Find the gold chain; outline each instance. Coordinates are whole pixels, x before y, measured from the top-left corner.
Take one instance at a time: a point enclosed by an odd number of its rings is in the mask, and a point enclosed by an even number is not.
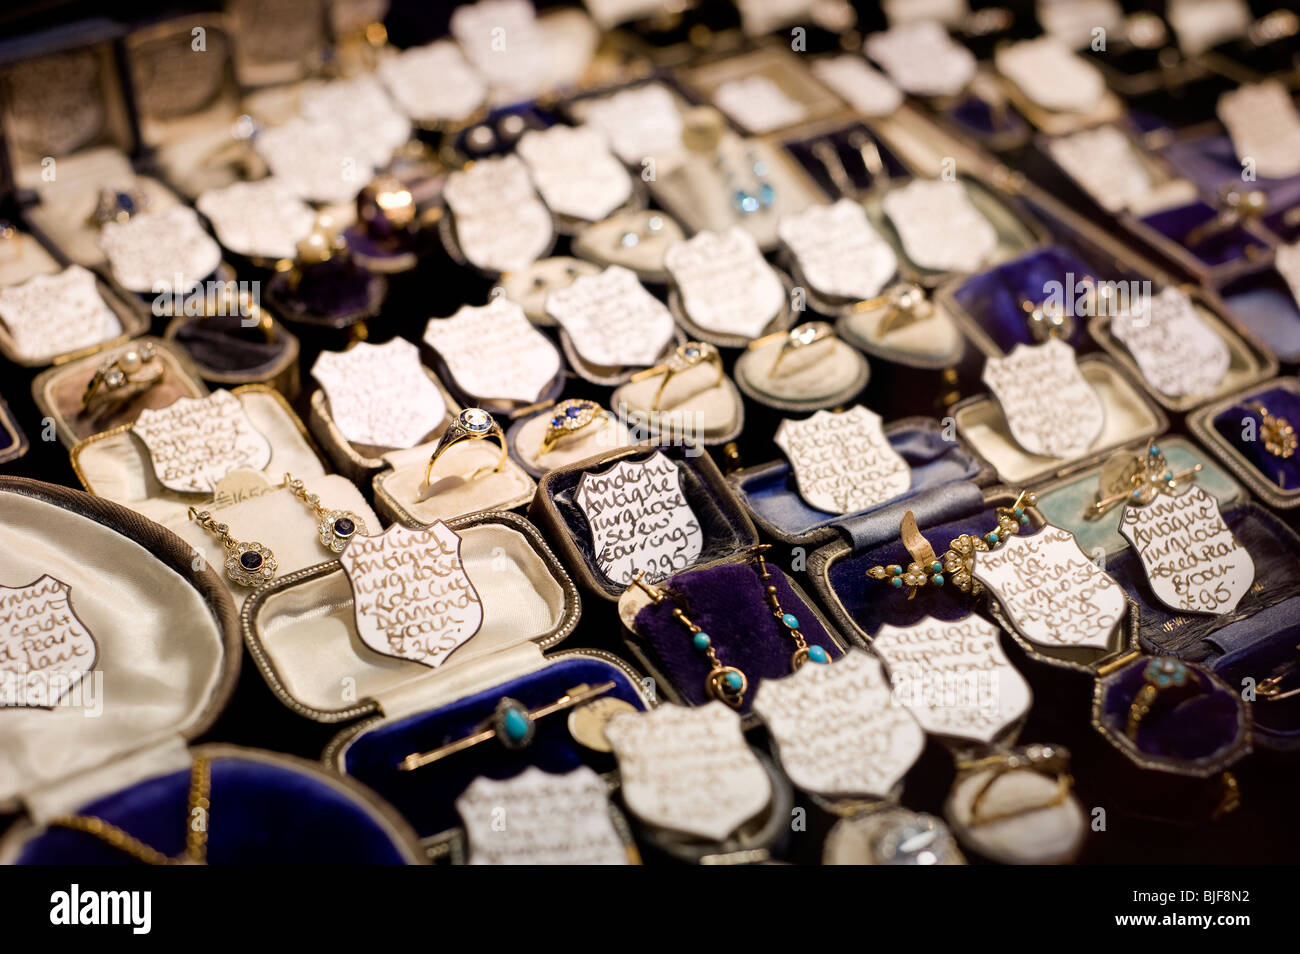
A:
[[[216,521],[210,512],[196,510],[192,505],[189,509],[189,516],[202,528],[218,537],[223,547],[227,550],[234,550],[239,543],[230,535],[228,524]]]
[[[151,865],[206,865],[209,800],[211,786],[210,763],[208,759],[195,759],[191,775],[187,814],[186,848],[182,855],[172,858],[156,850],[115,825],[95,816],[75,815],[58,816],[50,820],[49,827],[61,827],[91,835],[141,862]],[[194,821],[195,812],[200,809],[203,813],[202,825],[195,826]]]
[[[328,512],[320,503],[319,495],[308,493],[302,480],[294,477],[289,473],[285,473],[282,486],[289,490],[292,494],[302,500],[315,511],[319,517],[324,517]]]

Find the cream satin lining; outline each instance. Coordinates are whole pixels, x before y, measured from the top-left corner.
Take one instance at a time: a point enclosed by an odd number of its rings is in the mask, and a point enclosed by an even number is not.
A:
[[[0,801],[7,801],[136,751],[175,738],[196,721],[218,687],[224,660],[223,634],[199,592],[136,543],[90,519],[28,497],[0,494],[0,585],[22,586],[47,573],[70,585],[72,608],[94,635],[99,650],[95,669],[102,671],[102,714],[89,718],[83,708],[0,709]]]

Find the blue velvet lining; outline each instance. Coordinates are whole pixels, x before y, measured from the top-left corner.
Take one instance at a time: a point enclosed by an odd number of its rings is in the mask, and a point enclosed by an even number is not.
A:
[[[886,435],[892,448],[903,457],[911,470],[911,486],[905,493],[874,508],[849,515],[829,514],[811,507],[801,497],[790,465],[784,461],[778,461],[749,473],[737,488],[737,492],[757,516],[786,535],[799,536],[822,527],[837,525],[857,516],[878,513],[912,501],[919,515],[925,502],[915,498],[926,496],[950,484],[974,479],[980,473],[980,464],[959,442],[945,439],[939,423],[930,421],[922,425],[887,430]],[[901,513],[892,522],[896,530]]]
[[[645,708],[636,689],[624,671],[603,660],[576,657],[556,660],[541,669],[428,711],[375,725],[352,740],[345,753],[344,772],[374,789],[408,819],[423,839],[461,824],[453,802],[477,776],[497,779],[509,778],[534,765],[549,773],[562,774],[584,763],[602,774],[616,767],[611,755],[580,747],[569,734],[565,712],[538,719],[532,744],[521,750],[509,750],[493,739],[414,771],[398,771],[397,766],[408,754],[437,748],[486,727],[502,697],[511,697],[530,709],[555,701],[576,685],[615,681],[616,687],[605,695],[624,700],[639,709]]]
[[[1281,458],[1267,452],[1260,432],[1261,414],[1238,403],[1217,414],[1212,423],[1217,433],[1241,454],[1257,471],[1281,490],[1292,491],[1300,489],[1300,455],[1293,455],[1289,458]],[[1250,400],[1259,401],[1272,415],[1284,418],[1295,426],[1300,426],[1300,395],[1282,388],[1273,388],[1251,396]],[[1245,418],[1254,421],[1256,441],[1245,441],[1243,437]]]
[[[641,608],[635,620],[637,634],[648,650],[654,664],[691,705],[702,705],[710,701],[705,682],[711,666],[707,656],[693,647],[691,634],[672,613],[678,607],[709,636],[720,662],[743,670],[750,686],[740,711],[747,713],[759,680],[782,678],[791,674],[791,659],[796,647],[787,627],[775,618],[767,601],[764,586],[753,566],[747,563],[724,563],[678,574],[662,584],[675,598]],[[795,615],[807,643],[823,647],[833,659],[842,655],[842,649],[793,590],[785,573],[771,562],[767,563],[783,612]]]
[[[1250,620],[1226,628],[1210,637],[1225,653],[1214,665],[1214,670],[1229,686],[1240,687],[1248,676],[1258,683],[1283,667],[1300,659],[1300,601],[1290,600],[1266,609]],[[1300,697],[1275,702],[1256,701],[1252,707],[1253,722],[1257,735],[1266,742],[1283,747],[1300,746]],[[1235,631],[1247,627],[1256,638],[1239,639]],[[1285,684],[1284,688],[1300,685],[1300,677]],[[1258,632],[1267,633],[1263,638],[1258,638]]]
[[[1140,722],[1135,742],[1139,750],[1153,756],[1184,760],[1202,760],[1218,754],[1235,742],[1239,734],[1238,719],[1241,701],[1232,690],[1210,682],[1203,673],[1196,673],[1202,684],[1198,693],[1167,710],[1157,701],[1151,713]],[[1123,669],[1108,684],[1103,697],[1102,719],[1115,733],[1124,734],[1131,704],[1144,683],[1143,673],[1150,659],[1142,658]]]
[[[1227,284],[1220,291],[1221,296],[1234,316],[1284,362],[1292,363],[1300,360],[1300,308],[1285,281],[1275,270],[1269,269],[1248,275]]]
[[[842,194],[823,163],[812,152],[812,145],[825,140],[836,150],[847,174],[858,189],[865,190],[875,185],[874,178],[866,168],[859,150],[849,145],[847,140],[855,134],[866,136],[875,144],[885,167],[894,183],[910,175],[910,169],[882,142],[872,135],[863,123],[854,123],[838,129],[825,131],[813,137],[792,139],[783,143],[786,150],[792,154],[827,195],[834,197]]]
[[[1262,253],[1268,247],[1243,227],[1236,226],[1204,239],[1193,246],[1187,245],[1185,239],[1194,229],[1216,217],[1219,210],[1205,202],[1198,200],[1191,203],[1159,211],[1138,220],[1165,237],[1181,245],[1208,267],[1218,266],[1243,259],[1251,248]]]
[[[1250,183],[1242,183],[1243,168],[1228,135],[1214,135],[1175,141],[1163,150],[1163,156],[1181,175],[1190,180],[1205,194],[1217,195],[1224,186],[1263,191],[1268,197],[1270,208],[1276,211],[1285,209],[1300,203],[1300,175],[1281,179],[1261,177]]]
[[[682,491],[703,530],[703,548],[697,564],[707,563],[733,554],[757,541],[739,501],[723,486],[718,493],[707,481],[701,469],[702,449],[675,445],[656,448],[678,466]],[[625,587],[606,579],[596,562],[590,529],[585,516],[572,497],[584,470],[573,468],[554,471],[545,486],[577,551],[593,576],[610,596],[621,594]],[[618,458],[622,460],[644,461],[654,450]],[[612,465],[604,463],[590,467],[593,472],[605,472]],[[688,448],[696,456],[687,456]]]
[[[209,864],[405,864],[403,854],[364,806],[317,778],[287,767],[251,759],[223,756],[212,760],[208,854]],[[103,818],[171,857],[182,854],[188,829],[189,768],[139,783],[83,806],[79,813]],[[138,863],[91,835],[55,827],[26,843],[17,863],[114,865]]]
[[[1030,127],[1017,111],[1008,105],[1004,112],[1004,120],[1000,123],[996,121],[994,110],[989,102],[979,96],[969,95],[945,113],[948,119],[959,127],[970,130],[982,138],[998,137],[1029,136]]]
[[[1045,287],[1049,281],[1061,283],[1066,294],[1070,290],[1065,284],[1067,273],[1073,273],[1076,286],[1087,274],[1102,280],[1113,280],[1115,275],[1103,274],[1070,250],[1058,245],[1036,250],[1021,257],[967,278],[954,292],[954,299],[1003,352],[1009,352],[1019,343],[1034,344],[1022,301],[1040,303],[1045,297]],[[1074,332],[1068,342],[1077,349],[1086,342],[1086,321],[1076,320]]]
[[[866,576],[866,570],[874,565],[907,564],[913,560],[899,538],[897,525],[889,542],[836,559],[828,569],[829,584],[849,615],[865,633],[873,636],[884,622],[903,627],[915,624],[928,615],[942,620],[955,621],[969,614],[976,602],[975,598],[951,586],[919,588],[914,598],[908,599],[907,587],[895,588],[885,581],[878,581]],[[938,555],[944,553],[951,540],[963,533],[982,535],[997,525],[996,509],[982,505],[963,518],[936,526],[917,524]]]

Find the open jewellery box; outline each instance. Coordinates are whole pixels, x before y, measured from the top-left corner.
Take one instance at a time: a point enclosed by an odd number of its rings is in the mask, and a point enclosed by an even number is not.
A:
[[[67,24],[44,32],[0,41],[0,87],[8,161],[24,217],[35,234],[63,260],[96,269],[106,263],[97,225],[90,220],[103,189],[137,190],[147,198],[150,211],[161,211],[179,204],[179,198],[157,178],[136,174],[131,161],[139,146],[138,130],[123,81],[126,71],[119,58],[121,27],[104,19]]]
[[[413,772],[397,770],[403,757],[464,738],[490,720],[501,698],[511,697],[530,709],[555,701],[576,685],[616,682],[609,694],[643,710],[654,704],[639,674],[614,655],[593,649],[546,653],[573,632],[581,611],[577,590],[535,527],[516,514],[492,512],[449,520],[446,525],[460,535],[462,564],[483,605],[480,630],[436,668],[378,654],[366,646],[357,635],[352,587],[337,560],[287,574],[259,590],[244,606],[241,626],[251,654],[275,695],[294,712],[323,723],[347,724],[324,751],[325,764],[377,790],[411,822],[427,847],[443,851],[458,821],[453,802],[476,777],[510,778],[530,765],[558,774],[584,763],[603,773],[614,770],[613,756],[584,749],[569,734],[565,717],[538,719],[531,745],[513,752],[492,739]]]
[[[869,644],[881,625],[910,626],[927,616],[954,621],[979,610],[987,613],[1013,639],[1028,659],[1051,666],[1072,683],[1060,683],[1063,697],[1077,696],[1080,705],[1085,705],[1077,673],[1096,681],[1096,698],[1104,703],[1107,715],[1094,725],[1124,757],[1122,766],[1138,765],[1176,776],[1203,778],[1216,774],[1249,751],[1249,720],[1241,696],[1194,662],[1208,689],[1198,718],[1180,719],[1175,733],[1148,733],[1135,744],[1123,736],[1124,716],[1142,681],[1142,671],[1149,658],[1141,655],[1138,603],[1128,591],[1127,610],[1117,623],[1105,648],[1035,645],[1016,631],[997,602],[984,595],[974,597],[953,587],[922,587],[911,600],[905,588],[892,588],[865,575],[868,567],[908,563],[911,559],[896,530],[891,539],[861,549],[844,539],[821,546],[807,558],[811,584],[832,618],[852,638]],[[935,521],[917,522],[921,533],[938,552],[963,532],[979,537],[997,523],[996,507],[1010,507],[1017,495],[1006,487],[992,487],[965,510],[957,509]],[[1041,532],[1045,517],[1037,507],[1026,508],[1031,533]],[[1040,674],[1022,670],[1033,682]],[[1110,731],[1116,718],[1121,732]],[[1114,561],[1107,561],[1107,570],[1113,572]]]
[[[678,471],[680,489],[700,525],[703,537],[701,554],[692,566],[702,566],[722,559],[759,542],[755,528],[712,458],[703,448],[690,444],[664,445],[642,444],[612,450],[553,470],[542,477],[527,514],[548,535],[583,590],[609,601],[618,601],[627,588],[607,577],[597,562],[589,523],[574,497],[578,484],[585,473],[604,473],[622,461],[641,462],[660,452]]]
[[[380,532],[380,520],[354,485],[342,476],[329,474],[299,419],[279,392],[262,385],[249,385],[231,390],[256,430],[266,438],[271,448],[270,463],[261,471],[235,470],[218,480],[213,493],[188,493],[164,487],[157,477],[148,448],[126,424],[84,440],[71,450],[72,466],[83,486],[92,493],[128,507],[171,530],[191,546],[191,553],[220,569],[228,558],[219,540],[189,518],[189,507],[211,512],[216,520],[227,523],[235,540],[258,542],[272,550],[281,575],[320,562],[333,556],[319,541],[318,515],[281,485],[286,472],[303,481],[307,492],[317,494],[328,510],[346,510],[358,515],[372,533]],[[238,598],[248,591],[232,585]]]
[[[1233,611],[1219,616],[1181,613],[1164,606],[1153,594],[1139,559],[1118,532],[1121,507],[1092,522],[1082,516],[1097,496],[1099,469],[1095,467],[1054,481],[1038,489],[1038,510],[1051,522],[1075,533],[1083,550],[1104,562],[1105,570],[1118,581],[1139,613],[1137,645],[1147,653],[1176,655],[1221,677],[1239,699],[1247,677],[1259,681],[1271,675],[1275,666],[1294,658],[1300,630],[1296,622],[1300,602],[1300,537],[1277,516],[1252,501],[1231,470],[1195,444],[1178,436],[1163,436],[1158,445],[1173,472],[1181,472],[1199,464],[1202,468],[1193,482],[1216,500],[1228,528],[1251,556],[1255,569],[1254,582]],[[1300,708],[1293,699],[1273,702],[1256,701],[1249,713],[1258,743],[1268,747],[1293,747],[1300,743]],[[1146,453],[1145,443],[1127,448],[1134,455]]]
[[[98,433],[130,425],[143,410],[164,408],[179,398],[200,398],[208,393],[197,369],[184,352],[160,339],[145,337],[54,366],[36,375],[32,383],[33,398],[42,415],[53,421],[60,441],[70,449],[77,443]],[[128,394],[124,400],[93,404],[88,410],[83,410],[82,399],[89,383],[102,364],[115,360],[125,352],[147,343],[155,348],[154,361],[159,362],[163,372],[157,383],[141,392]]]
[[[72,612],[63,635],[75,647],[93,639],[92,668],[50,707],[12,706],[0,709],[1,803],[24,814],[0,841],[0,859],[7,863],[122,864],[130,857],[86,833],[48,825],[52,818],[74,813],[99,817],[170,857],[181,855],[193,821],[186,811],[193,759],[211,759],[211,786],[207,820],[207,858],[210,863],[342,863],[405,864],[423,860],[413,832],[391,808],[362,786],[290,756],[227,745],[191,745],[212,725],[236,687],[241,657],[236,609],[214,568],[194,568],[191,547],[163,528],[118,505],[81,492],[24,479],[0,477],[0,587],[24,587],[46,576],[69,587],[61,598]]]
[[[299,366],[300,345],[297,337],[282,324],[263,312],[262,318],[270,332],[253,323],[253,315],[227,314],[195,316],[177,316],[171,319],[164,332],[164,338],[186,353],[206,383],[217,388],[259,383],[274,387],[291,400],[297,397],[300,385]]]
[[[138,301],[120,295],[97,275],[94,280],[95,291],[116,318],[119,326],[118,332],[93,343],[65,351],[67,339],[60,334],[58,312],[45,312],[41,338],[52,346],[36,354],[31,348],[25,349],[10,328],[0,319],[0,357],[23,367],[42,367],[53,364],[61,364],[125,342],[129,338],[146,332],[149,327],[148,313]],[[19,285],[61,272],[64,264],[46,249],[37,236],[15,229],[8,238],[0,241],[0,286],[6,287]]]
[[[897,535],[899,522],[906,509],[916,512],[919,522],[944,513],[958,500],[974,501],[979,495],[979,488],[994,482],[993,470],[962,437],[948,432],[933,418],[911,417],[894,421],[884,426],[884,434],[894,450],[907,462],[911,472],[911,486],[904,494],[865,511],[851,514],[832,514],[811,507],[801,496],[789,461],[781,459],[735,471],[727,478],[752,520],[763,533],[786,544],[803,547],[821,545],[843,535],[860,546],[881,542]]]

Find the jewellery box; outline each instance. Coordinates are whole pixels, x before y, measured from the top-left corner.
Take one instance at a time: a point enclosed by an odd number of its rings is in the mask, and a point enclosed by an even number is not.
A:
[[[0,463],[7,463],[24,456],[29,448],[28,440],[19,426],[7,404],[0,397]]]
[[[298,337],[263,311],[260,322],[250,327],[251,316],[236,314],[174,317],[167,326],[163,337],[185,351],[206,383],[220,388],[259,383],[275,388],[291,400],[297,396],[300,384],[298,359],[300,351]]]
[[[590,525],[576,497],[584,475],[602,475],[622,465],[644,465],[659,454],[670,463],[682,496],[700,530],[700,552],[690,566],[704,566],[758,542],[756,530],[714,461],[702,448],[689,444],[659,446],[643,444],[614,450],[552,470],[541,478],[527,515],[546,533],[583,589],[609,601],[617,601],[627,587],[611,579],[600,567]]]
[[[1057,459],[1028,453],[1012,437],[1003,411],[997,401],[988,393],[971,396],[953,405],[949,412],[958,432],[976,453],[989,462],[1002,482],[1016,486],[1033,485],[1054,475],[1068,472],[1098,460],[1119,446],[1162,433],[1169,427],[1166,416],[1148,395],[1119,367],[1107,356],[1092,354],[1078,358],[1079,371],[1100,397],[1105,414],[1103,429],[1085,456],[1072,460]]]
[[[99,227],[92,220],[102,189],[135,190],[148,200],[151,211],[163,211],[178,204],[178,198],[156,178],[136,174],[129,159],[138,146],[138,131],[122,80],[126,71],[117,54],[122,27],[107,20],[91,20],[0,43],[0,66],[6,69],[3,103],[8,162],[23,213],[33,232],[62,259],[95,269],[107,261],[99,242]]]
[[[484,607],[482,627],[438,668],[380,655],[366,647],[357,635],[352,587],[339,562],[325,563],[283,576],[260,590],[245,604],[241,624],[249,651],[275,695],[294,712],[321,722],[350,724],[327,746],[324,763],[378,791],[412,823],[427,849],[443,852],[458,821],[453,802],[475,777],[509,778],[531,764],[554,774],[584,763],[602,772],[613,770],[613,756],[583,749],[571,739],[563,719],[538,719],[532,744],[514,752],[492,739],[440,761],[438,765],[404,773],[396,767],[406,756],[452,742],[476,731],[493,716],[499,701],[507,696],[530,708],[553,702],[575,686],[616,682],[610,694],[641,710],[653,704],[640,675],[612,654],[590,649],[545,654],[572,633],[581,612],[577,590],[535,527],[511,513],[482,513],[446,522],[461,538],[461,562]]]
[[[272,552],[281,575],[333,556],[320,540],[318,515],[282,485],[286,472],[305,483],[307,492],[318,495],[326,508],[353,512],[374,532],[379,532],[380,520],[354,485],[341,476],[329,474],[299,419],[280,393],[263,385],[246,385],[225,393],[235,398],[254,429],[270,444],[269,462],[260,470],[236,469],[213,481],[212,492],[187,492],[162,485],[148,447],[126,424],[79,442],[71,451],[73,468],[86,490],[130,508],[169,529],[190,545],[193,554],[219,568],[228,562],[221,541],[190,518],[189,509],[211,512],[216,520],[228,524],[231,537],[240,542],[257,541]],[[248,590],[230,583],[241,598]]]
[[[133,857],[91,834],[51,822],[70,815],[98,818],[168,857],[178,857],[195,831],[204,833],[209,863],[413,863],[423,858],[412,831],[394,812],[366,788],[290,756],[226,745],[190,745],[212,725],[235,689],[241,653],[235,607],[213,568],[194,566],[191,547],[169,532],[126,508],[84,493],[24,479],[0,478],[0,583],[8,600],[23,600],[33,615],[49,620],[44,631],[61,630],[60,645],[70,648],[63,658],[43,657],[47,667],[24,674],[26,691],[63,689],[52,706],[6,706],[3,710],[3,804],[25,814],[0,842],[0,859],[7,863],[119,864]],[[200,815],[186,813],[193,759],[210,759],[210,800]]]
[[[1300,381],[1293,377],[1284,377],[1258,383],[1198,409],[1188,416],[1188,428],[1223,464],[1257,496],[1274,509],[1289,510],[1300,505],[1300,458],[1295,454],[1294,423],[1300,423]],[[1288,440],[1288,428],[1293,429]]]
[[[864,390],[870,377],[870,365],[859,351],[840,338],[824,322],[810,322],[754,340],[736,360],[733,371],[738,388],[753,401],[771,408],[795,413],[835,407],[850,402]],[[822,330],[829,332],[819,340],[817,336]]]
[[[1229,313],[1284,364],[1300,363],[1300,305],[1285,280],[1276,268],[1271,267],[1246,273],[1225,283],[1217,293]]]
[[[197,398],[208,394],[197,369],[183,352],[160,339],[144,337],[124,345],[79,358],[41,372],[32,381],[33,398],[42,415],[53,421],[60,441],[70,448],[78,442],[100,432],[130,425],[144,409],[165,407],[182,397]],[[83,408],[82,399],[90,382],[100,367],[115,360],[126,352],[147,344],[154,346],[155,356],[151,362],[158,362],[163,372],[157,383],[137,393],[130,393],[124,401],[107,405],[92,404],[88,411]]]
[[[913,417],[892,421],[883,429],[890,446],[906,461],[911,472],[911,485],[905,493],[870,510],[852,514],[833,514],[813,508],[801,497],[789,461],[781,459],[739,470],[727,475],[735,493],[759,529],[782,542],[800,547],[817,546],[845,536],[858,548],[896,538],[903,511],[911,509],[922,523],[937,520],[954,508],[963,509],[980,497],[980,488],[994,481],[993,470],[965,440],[931,418]]]

